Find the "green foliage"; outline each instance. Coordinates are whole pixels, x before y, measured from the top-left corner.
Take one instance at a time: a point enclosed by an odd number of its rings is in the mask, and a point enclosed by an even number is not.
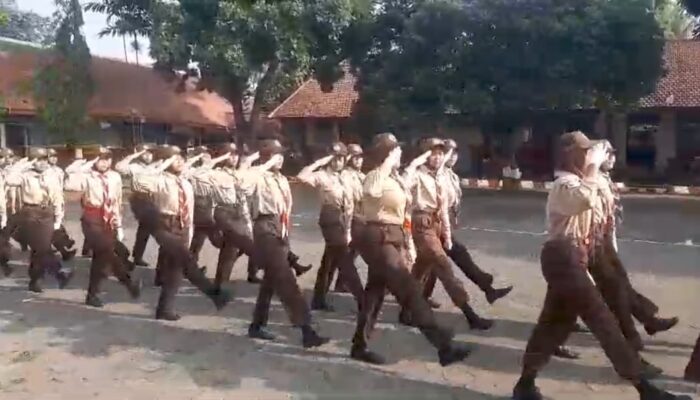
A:
[[[18,9],[15,0],[0,0],[0,36],[18,40],[36,43],[42,43],[51,37],[54,27],[49,18],[45,18],[35,13],[22,11]]]
[[[59,24],[51,51],[47,53],[45,63],[36,74],[35,79],[34,98],[40,109],[40,115],[50,133],[68,141],[72,140],[80,129],[84,127],[87,122],[87,106],[93,92],[93,84],[90,74],[91,55],[81,29],[84,24],[81,7],[78,0],[55,0],[59,8],[57,17]]]
[[[662,71],[663,35],[645,0],[586,0],[475,0],[467,2],[458,0],[386,0],[376,2],[373,15],[357,19],[345,37],[345,49],[359,78],[361,100],[380,112],[384,119],[392,123],[399,121],[417,123],[440,120],[447,113],[467,114],[480,118],[508,115],[516,119],[533,111],[597,106],[627,106],[652,91]]]
[[[367,4],[367,0],[287,0],[273,1],[201,0],[181,0],[177,2],[162,0],[145,1],[135,0],[103,0],[99,3],[139,4],[137,13],[129,10],[130,20],[139,20],[141,32],[148,32],[151,45],[151,55],[156,61],[156,66],[164,71],[189,70],[192,64],[196,63],[202,89],[216,90],[232,103],[238,129],[244,132],[251,132],[265,110],[277,102],[313,70],[333,81],[341,76],[338,62],[341,52],[341,39],[355,14]],[[126,14],[114,13],[121,18]]]
[[[671,39],[689,39],[694,38],[698,29],[698,18],[690,14],[678,0],[666,0],[657,5],[655,11],[656,17],[665,34],[666,38]]]

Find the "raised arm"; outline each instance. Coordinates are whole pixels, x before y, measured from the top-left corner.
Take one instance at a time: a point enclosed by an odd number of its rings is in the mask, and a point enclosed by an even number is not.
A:
[[[319,176],[314,172],[319,168],[328,164],[332,160],[334,156],[330,155],[322,158],[318,160],[303,168],[299,173],[297,177],[300,181],[313,187],[317,187],[320,183]]]
[[[123,158],[123,159],[116,163],[114,169],[119,173],[123,175],[128,175],[126,176],[132,175],[132,171],[129,166],[134,160],[143,155],[146,151],[146,150],[134,153]]]

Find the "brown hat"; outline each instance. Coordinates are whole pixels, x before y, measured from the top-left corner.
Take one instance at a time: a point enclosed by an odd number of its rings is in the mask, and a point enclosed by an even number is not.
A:
[[[7,148],[4,148],[0,149],[0,157],[13,157],[14,155],[14,153],[12,149]]]
[[[28,158],[31,159],[35,159],[46,158],[48,157],[48,153],[46,149],[38,147],[34,147],[29,149],[28,154]]]
[[[261,158],[268,158],[276,154],[280,154],[284,152],[284,148],[279,140],[275,139],[261,139],[258,144],[258,150],[260,154]]]
[[[576,149],[588,149],[603,141],[595,140],[590,140],[583,132],[579,131],[574,131],[572,132],[568,132],[560,136],[559,141],[559,146],[561,150],[568,151]]]
[[[151,143],[144,143],[137,145],[135,149],[137,153],[138,152],[147,151],[152,151],[157,147],[155,144]]]
[[[348,150],[345,144],[341,142],[337,142],[333,143],[329,151],[330,155],[346,157],[348,153]]]
[[[438,138],[429,138],[422,140],[419,146],[420,152],[423,153],[437,149],[445,150],[445,143],[442,139]]]
[[[171,145],[164,145],[157,148],[155,152],[155,157],[160,160],[165,160],[176,155],[181,155],[182,153],[181,149],[177,146]]]
[[[217,153],[221,155],[228,153],[234,154],[238,154],[238,149],[236,143],[230,142],[232,143],[227,143],[223,144],[217,148]]]
[[[445,146],[447,150],[457,150],[458,148],[458,146],[455,140],[451,139],[445,139],[444,142]]]
[[[381,133],[373,137],[371,148],[375,151],[382,150],[388,152],[400,146],[398,141],[394,134],[390,133]]]
[[[57,156],[57,152],[56,150],[52,148],[48,148],[47,150],[47,154],[49,157],[56,156]]]
[[[359,156],[363,154],[363,150],[361,146],[357,144],[350,144],[347,146],[348,154],[351,156]]]
[[[83,149],[83,156],[89,159],[97,157],[103,159],[108,159],[112,157],[112,151],[109,147],[100,146],[99,147],[87,149]]]

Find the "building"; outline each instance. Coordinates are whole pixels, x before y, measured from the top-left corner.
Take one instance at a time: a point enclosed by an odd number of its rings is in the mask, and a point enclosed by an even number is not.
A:
[[[459,168],[466,176],[500,176],[501,168],[512,161],[504,158],[498,148],[515,147],[517,164],[522,168],[525,179],[551,179],[553,167],[553,148],[558,135],[569,130],[580,129],[600,138],[609,138],[618,150],[618,170],[622,177],[641,182],[669,181],[695,183],[700,179],[700,41],[690,40],[668,41],[664,56],[667,73],[660,81],[655,93],[641,100],[638,108],[627,114],[609,114],[596,109],[532,114],[523,126],[504,132],[493,132],[460,116],[451,116],[440,134],[456,139],[462,150]],[[332,91],[325,93],[314,79],[307,81],[277,108],[269,116],[281,122],[286,135],[309,153],[318,153],[318,149],[337,139],[354,141],[363,136],[362,127],[350,122],[357,105],[358,95],[355,89],[355,78],[346,72],[345,77],[335,84]],[[424,135],[426,132],[396,132],[401,136]]]
[[[198,90],[192,82],[182,80],[175,75],[168,77],[150,68],[107,58],[92,57],[91,71],[95,92],[88,106],[90,122],[83,132],[75,132],[74,139],[76,145],[99,144],[127,148],[142,142],[169,143],[184,146],[201,143],[229,141],[235,130],[231,104],[215,93]],[[0,125],[0,146],[18,149],[33,145],[66,146],[66,139],[49,134],[37,114],[38,109],[33,97],[33,77],[44,61],[48,53],[43,50],[14,42],[0,41]]]

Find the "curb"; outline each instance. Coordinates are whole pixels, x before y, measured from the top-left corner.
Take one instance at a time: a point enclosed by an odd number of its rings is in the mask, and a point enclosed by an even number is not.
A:
[[[486,180],[484,179],[462,179],[461,183],[463,189],[507,190],[514,191],[525,191],[544,192],[552,188],[553,182],[543,182],[526,180],[512,181],[504,187],[504,181],[495,179]],[[656,195],[667,194],[683,196],[696,196],[700,197],[700,186],[672,186],[674,185],[655,187],[635,187],[637,186],[628,187],[625,183],[619,182],[615,184],[621,193],[640,194],[649,194]]]

